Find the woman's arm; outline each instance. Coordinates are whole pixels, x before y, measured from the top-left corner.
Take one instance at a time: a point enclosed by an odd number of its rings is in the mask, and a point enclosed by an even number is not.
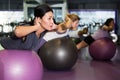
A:
[[[15,35],[20,38],[21,37],[23,37],[31,33],[32,32],[37,31],[40,27],[40,25],[36,20],[35,25],[31,26],[17,26],[14,31]]]
[[[68,28],[70,28],[72,23],[72,20],[68,17],[70,16],[66,15],[64,25]]]
[[[59,27],[63,30],[70,29],[71,28],[72,20],[67,16],[69,15],[66,15],[65,20],[65,21],[60,23],[59,25],[58,23],[58,27]]]
[[[112,31],[114,29],[113,26],[109,26],[103,25],[102,29],[106,31]]]

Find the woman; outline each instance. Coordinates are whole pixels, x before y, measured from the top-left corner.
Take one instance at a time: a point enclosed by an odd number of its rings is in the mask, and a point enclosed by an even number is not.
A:
[[[33,50],[37,52],[39,50],[40,46],[42,46],[44,42],[44,40],[42,40],[42,38],[44,34],[46,31],[50,31],[54,29],[55,28],[53,19],[54,15],[53,17],[53,11],[51,7],[46,4],[40,4],[42,5],[37,5],[39,6],[35,7],[34,12],[34,17],[35,15],[34,21],[33,21],[29,24],[28,24],[25,26],[20,26],[16,27],[16,29],[14,31],[14,35],[11,36],[1,40],[0,42],[3,48],[8,49],[18,49],[29,50]]]
[[[76,45],[76,46],[78,50],[85,47],[89,45],[96,40],[101,38],[106,37],[110,38],[110,33],[114,28],[114,19],[112,18],[108,18],[110,19],[107,19],[103,26],[99,29],[92,35],[88,36],[82,41]]]
[[[50,32],[50,31],[45,34],[44,38],[47,42],[48,41],[52,39],[59,38],[60,37],[69,36],[69,33],[74,30],[77,30],[79,24],[79,20],[80,20],[79,16],[75,14],[67,14],[65,18],[65,21],[57,25],[55,26],[57,26],[56,30]]]

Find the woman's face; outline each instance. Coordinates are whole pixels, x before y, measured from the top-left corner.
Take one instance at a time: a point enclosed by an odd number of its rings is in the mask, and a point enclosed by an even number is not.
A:
[[[53,20],[54,15],[53,17],[53,12],[50,11],[48,12],[41,18],[40,23],[41,27],[46,30],[52,30],[56,28]]]
[[[114,21],[111,21],[110,23],[111,24],[109,25],[114,27]]]
[[[114,28],[114,20],[110,22],[109,26],[112,26],[111,32]]]
[[[79,21],[80,20],[75,20],[77,21],[72,22],[72,28],[73,30],[77,30],[78,29]]]

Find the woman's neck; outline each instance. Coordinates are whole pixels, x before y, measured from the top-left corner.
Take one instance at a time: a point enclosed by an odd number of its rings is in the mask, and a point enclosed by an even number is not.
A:
[[[41,33],[45,31],[45,29],[41,28],[37,30],[36,33],[37,37],[39,38],[41,34]]]

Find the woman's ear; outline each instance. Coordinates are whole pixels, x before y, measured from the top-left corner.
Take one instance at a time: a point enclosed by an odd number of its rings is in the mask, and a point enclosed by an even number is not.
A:
[[[40,24],[41,22],[41,18],[39,17],[37,17],[37,20]]]
[[[41,18],[37,17],[35,17],[34,24],[42,23],[41,22]]]

